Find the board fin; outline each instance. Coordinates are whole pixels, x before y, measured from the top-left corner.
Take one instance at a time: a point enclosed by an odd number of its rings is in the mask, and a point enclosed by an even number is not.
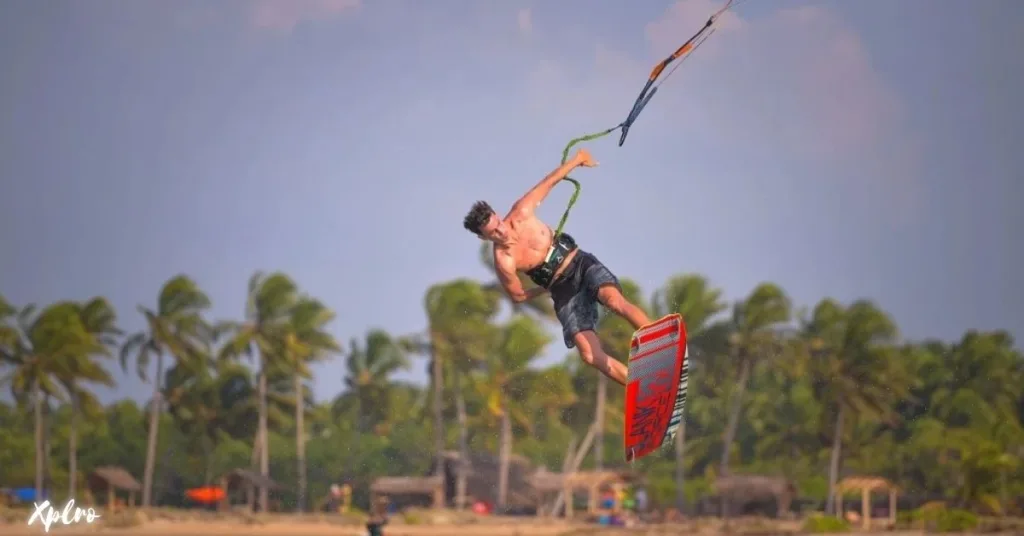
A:
[[[668,315],[635,331],[631,341],[626,388],[626,397],[624,443],[626,462],[638,459],[672,442],[683,418],[687,392],[688,360],[687,337],[685,323],[679,313]]]

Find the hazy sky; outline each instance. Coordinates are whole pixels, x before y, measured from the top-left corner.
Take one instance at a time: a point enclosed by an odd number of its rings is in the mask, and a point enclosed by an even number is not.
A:
[[[142,328],[136,304],[154,305],[160,284],[177,273],[189,273],[211,294],[214,317],[241,317],[247,280],[255,270],[284,270],[337,311],[334,333],[345,341],[377,326],[400,334],[424,329],[422,294],[431,283],[458,277],[487,277],[477,258],[479,242],[460,227],[471,202],[482,198],[503,209],[554,166],[567,139],[621,122],[653,64],[693,33],[723,3],[709,0],[413,1],[332,0],[6,1],[0,5],[0,292],[16,304],[105,295],[118,307],[127,330]],[[663,86],[620,149],[610,137],[589,145],[602,166],[577,173],[584,190],[567,229],[619,275],[636,279],[648,293],[674,273],[700,271],[736,299],[764,279],[781,283],[801,305],[825,297],[874,299],[894,315],[907,337],[958,338],[966,328],[1005,328],[1024,338],[1024,270],[1022,266],[1024,179],[1024,1],[996,0],[748,0],[721,20],[720,30]],[[333,396],[342,386],[343,364],[321,366],[314,381],[318,398]],[[572,189],[558,186],[541,213],[555,224]],[[150,390],[130,376],[103,399],[146,395]],[[556,336],[546,359],[560,359],[567,353]],[[423,378],[423,360],[405,376]]]

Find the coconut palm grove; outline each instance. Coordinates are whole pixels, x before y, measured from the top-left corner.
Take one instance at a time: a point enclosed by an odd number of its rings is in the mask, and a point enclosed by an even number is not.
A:
[[[0,349],[4,395],[0,404],[0,489],[30,488],[58,500],[82,495],[87,474],[99,467],[120,466],[141,482],[140,507],[189,507],[182,490],[210,484],[232,469],[251,470],[281,484],[273,493],[263,486],[254,502],[258,509],[311,512],[336,482],[351,486],[353,508],[369,509],[369,484],[382,476],[426,476],[444,465],[446,453],[493,458],[493,487],[484,498],[498,514],[524,508],[509,492],[512,462],[562,472],[568,450],[594,428],[596,438],[578,468],[631,471],[642,476],[653,509],[674,509],[686,515],[717,515],[716,484],[725,474],[783,477],[796,488],[794,512],[835,511],[836,483],[850,474],[884,478],[900,488],[901,511],[937,503],[978,516],[1021,515],[1024,492],[1024,358],[1007,331],[966,331],[948,340],[906,340],[888,313],[871,300],[794,303],[781,286],[765,281],[731,304],[709,276],[682,273],[650,289],[623,278],[624,293],[656,317],[678,311],[687,323],[691,344],[689,399],[678,443],[629,465],[622,460],[623,391],[570,353],[554,366],[535,366],[536,359],[557,341],[549,297],[518,305],[509,302],[494,281],[459,279],[436,283],[408,307],[422,307],[426,328],[420,333],[369,332],[350,341],[338,340],[329,332],[335,312],[285,273],[255,273],[249,282],[244,318],[213,318],[203,288],[187,275],[174,275],[131,310],[115,310],[102,295],[84,302],[10,303],[0,297]],[[98,386],[111,386],[117,367],[139,375],[153,390],[145,403],[127,399],[103,406],[94,394]],[[316,363],[340,360],[346,372],[333,399],[314,400],[308,384]],[[604,315],[598,331],[608,350],[621,359],[627,354],[632,329],[615,315]],[[396,381],[393,374],[407,368],[426,372],[426,385]],[[126,333],[119,324],[134,314],[145,318],[145,330]],[[465,485],[445,498],[448,508],[465,507]]]

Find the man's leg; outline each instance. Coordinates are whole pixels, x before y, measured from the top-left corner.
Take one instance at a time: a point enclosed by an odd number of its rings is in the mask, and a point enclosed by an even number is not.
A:
[[[651,323],[650,319],[644,311],[627,300],[616,285],[611,283],[606,283],[599,288],[598,295],[598,300],[607,308],[620,316],[630,322],[634,329],[638,330],[642,327]]]
[[[618,279],[601,261],[591,254],[587,253],[587,264],[584,277],[586,286],[592,294],[604,306],[629,322],[635,330],[651,323],[651,321],[643,310],[628,301],[622,294]]]
[[[625,385],[628,371],[624,364],[609,356],[603,349],[595,332],[598,318],[598,309],[593,294],[584,289],[582,289],[564,301],[562,295],[556,296],[556,314],[563,328],[563,337],[568,348],[576,347],[583,361],[599,370],[604,374],[621,385]]]
[[[596,368],[604,374],[621,385],[625,386],[627,379],[628,369],[624,364],[608,355],[603,349],[595,332],[591,330],[575,333],[573,339],[583,361]]]

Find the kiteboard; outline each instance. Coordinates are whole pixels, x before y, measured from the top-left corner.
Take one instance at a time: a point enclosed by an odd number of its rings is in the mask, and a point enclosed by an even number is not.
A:
[[[672,442],[681,424],[684,412],[687,392],[688,360],[687,337],[685,325],[680,314],[671,314],[637,330],[632,337],[629,356],[626,395],[624,442],[626,461],[634,461]]]

